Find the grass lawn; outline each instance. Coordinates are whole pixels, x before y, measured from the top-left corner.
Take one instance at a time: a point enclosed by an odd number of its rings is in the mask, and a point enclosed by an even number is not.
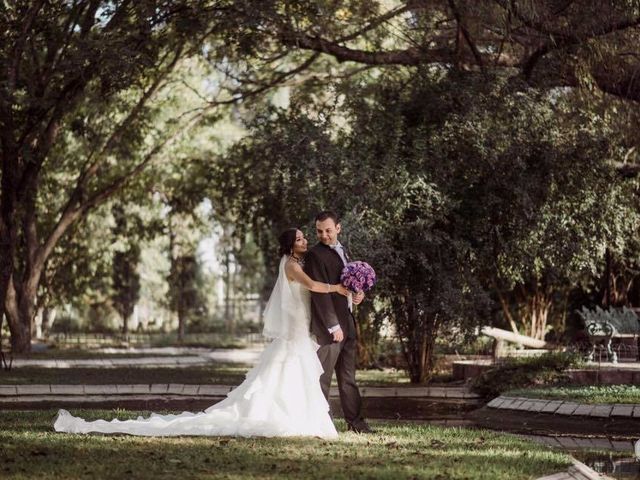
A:
[[[573,400],[580,403],[640,403],[640,387],[629,385],[602,385],[600,386],[557,386],[530,388],[513,390],[504,393],[505,395],[535,398],[567,400]]]
[[[246,365],[218,363],[212,365],[175,368],[165,367],[153,367],[135,368],[131,367],[107,368],[55,368],[25,367],[17,368],[7,371],[0,371],[0,384],[113,384],[117,383],[126,384],[172,383],[193,384],[213,384],[236,385],[243,381],[246,373],[250,367]],[[357,372],[358,383],[363,386],[409,384],[409,380],[405,372],[393,369],[381,370],[361,370]]]
[[[339,439],[330,441],[313,438],[250,439],[215,437],[150,438],[119,435],[76,435],[55,433],[51,427],[55,411],[0,411],[0,477],[8,479],[134,478],[138,479],[289,478],[349,479],[354,478],[410,478],[447,480],[464,479],[510,480],[531,479],[565,469],[571,460],[567,455],[510,435],[481,430],[470,430],[394,422],[371,422],[378,433],[374,435],[341,434]],[[73,413],[89,418],[132,418],[149,412],[89,410],[74,410]],[[338,428],[343,432],[345,425],[339,421]]]

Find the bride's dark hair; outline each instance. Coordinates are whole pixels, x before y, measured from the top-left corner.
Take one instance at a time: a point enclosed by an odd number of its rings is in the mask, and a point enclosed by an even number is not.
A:
[[[287,255],[291,255],[293,252],[293,247],[295,242],[298,229],[296,228],[290,228],[281,233],[279,237],[279,256]]]

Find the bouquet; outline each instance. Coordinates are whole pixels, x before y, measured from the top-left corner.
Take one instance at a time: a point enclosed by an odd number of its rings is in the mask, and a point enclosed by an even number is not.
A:
[[[374,270],[368,263],[360,261],[354,261],[346,264],[341,273],[341,283],[348,289],[355,293],[368,291],[373,287],[376,282],[376,275]]]

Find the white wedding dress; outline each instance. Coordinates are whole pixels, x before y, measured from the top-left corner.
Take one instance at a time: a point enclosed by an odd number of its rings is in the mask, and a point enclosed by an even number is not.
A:
[[[285,256],[280,263],[279,277],[266,309],[264,334],[274,339],[265,348],[256,366],[249,371],[244,382],[228,394],[226,399],[199,413],[186,412],[176,415],[151,414],[148,418],[139,417],[134,420],[101,420],[89,421],[73,416],[65,410],[60,410],[54,424],[55,431],[73,433],[120,433],[145,436],[174,436],[187,435],[260,437],[289,436],[316,436],[324,438],[337,438],[337,432],[329,415],[329,407],[320,387],[319,378],[323,370],[316,353],[317,345],[309,336],[310,313],[309,308],[309,292],[297,282],[289,282],[284,272]]]

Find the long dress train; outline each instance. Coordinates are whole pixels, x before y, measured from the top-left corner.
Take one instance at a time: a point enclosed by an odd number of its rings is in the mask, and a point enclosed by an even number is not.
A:
[[[72,415],[65,410],[60,410],[53,425],[57,432],[81,433],[99,432],[104,433],[120,433],[145,436],[172,436],[187,435],[264,437],[281,436],[316,436],[324,438],[337,438],[337,432],[329,415],[329,407],[320,387],[319,378],[323,370],[316,354],[317,344],[309,337],[309,312],[308,291],[298,283],[286,281],[290,297],[286,306],[288,319],[287,335],[275,338],[263,351],[257,364],[248,373],[244,382],[228,394],[227,398],[199,413],[186,412],[176,415],[151,414],[148,418],[139,417],[134,420],[102,420],[88,421]],[[282,261],[280,275],[284,274]]]

